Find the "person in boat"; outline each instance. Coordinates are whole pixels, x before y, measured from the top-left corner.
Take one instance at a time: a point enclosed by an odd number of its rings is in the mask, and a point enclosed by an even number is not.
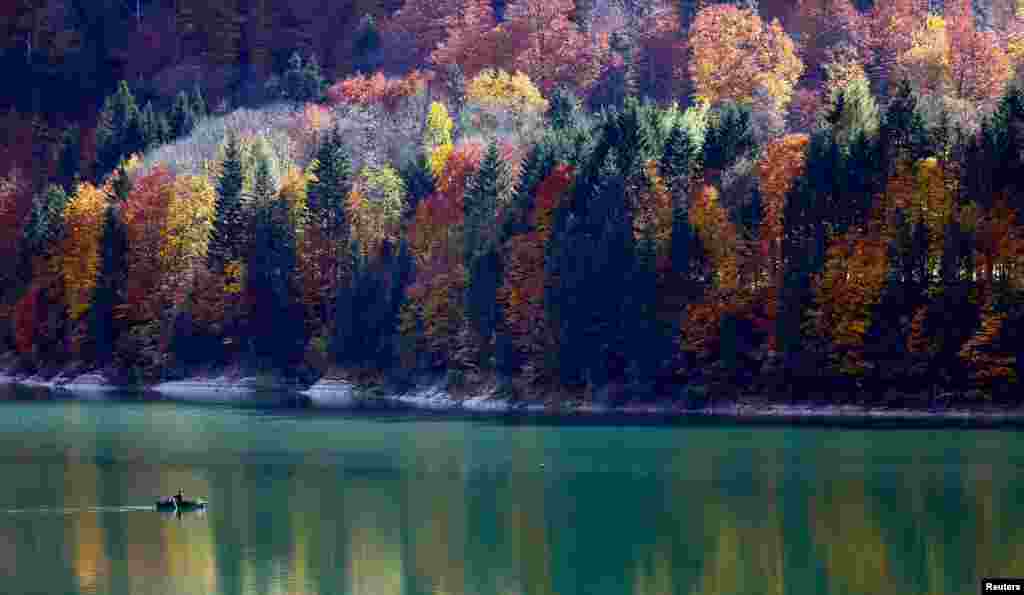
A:
[[[183,492],[180,488],[177,493],[174,497],[174,501],[176,505],[180,507],[183,503],[184,499],[183,496]]]

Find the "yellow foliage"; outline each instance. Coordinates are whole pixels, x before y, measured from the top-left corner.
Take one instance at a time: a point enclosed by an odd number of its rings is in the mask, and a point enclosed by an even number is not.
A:
[[[665,182],[658,171],[657,162],[652,159],[645,164],[645,171],[648,182],[647,187],[643,189],[638,197],[636,215],[634,222],[634,231],[637,241],[641,238],[646,229],[653,228],[659,259],[668,256],[671,240],[673,214],[672,209],[672,197]]]
[[[1015,354],[996,351],[993,346],[997,339],[1007,318],[1006,314],[996,312],[990,305],[983,307],[981,325],[973,337],[965,343],[959,352],[959,356],[965,363],[971,371],[971,377],[981,385],[990,385],[997,382],[1011,382],[1016,383],[1018,379],[1015,368]]]
[[[65,294],[71,320],[78,320],[89,308],[99,266],[99,249],[103,228],[105,211],[108,203],[109,187],[99,188],[89,183],[79,184],[75,195],[68,204],[65,211],[65,226],[66,232],[55,260],[65,285]]]
[[[888,256],[885,242],[874,234],[868,237],[859,237],[851,233],[833,244],[827,251],[824,269],[817,279],[815,300],[817,307],[815,323],[819,334],[828,337],[836,348],[836,358],[842,372],[856,375],[864,372],[863,347],[873,308],[879,302],[886,279],[888,267]]]
[[[898,72],[909,80],[915,89],[931,92],[938,92],[946,89],[951,82],[951,67],[948,38],[945,20],[940,16],[930,15],[922,26],[914,33],[911,47],[898,57]]]
[[[231,260],[224,266],[224,290],[226,294],[233,295],[241,294],[245,287],[246,277],[246,262],[239,260]]]
[[[739,287],[739,265],[736,251],[738,244],[738,233],[718,199],[718,190],[710,184],[701,184],[694,194],[689,211],[690,222],[697,232],[703,245],[708,252],[713,265],[717,290],[727,293],[735,292]]]
[[[175,179],[173,194],[168,208],[166,226],[160,251],[161,269],[167,273],[169,297],[176,303],[181,303],[194,275],[195,269],[205,257],[214,219],[216,193],[207,177],[186,175]]]
[[[451,145],[453,141],[452,134],[454,124],[445,105],[441,102],[433,101],[430,106],[424,136],[424,145],[428,150],[432,150],[438,146]]]
[[[699,12],[690,30],[689,43],[692,53],[689,69],[695,88],[697,98],[713,104],[726,99],[751,103],[761,89],[766,90],[776,110],[783,111],[790,101],[795,84],[805,69],[796,45],[777,20],[766,26],[760,17],[752,11],[722,4],[707,6]]]
[[[510,74],[504,70],[484,69],[466,85],[466,101],[487,107],[494,107],[510,109],[517,112],[532,112],[541,113],[547,110],[549,104],[542,96],[540,92],[527,75],[518,71],[514,74]]]
[[[314,177],[311,170],[304,171],[296,166],[291,166],[284,175],[281,182],[280,198],[286,201],[289,206],[289,218],[296,235],[297,241],[301,241],[308,214],[307,187]]]

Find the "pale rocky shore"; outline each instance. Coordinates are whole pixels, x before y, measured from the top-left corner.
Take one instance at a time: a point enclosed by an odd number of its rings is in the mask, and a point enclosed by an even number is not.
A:
[[[1024,408],[962,407],[920,408],[771,402],[765,399],[732,401],[720,399],[698,408],[686,407],[687,398],[649,403],[636,403],[620,406],[567,399],[556,405],[530,401],[512,401],[497,396],[493,387],[483,389],[468,397],[455,397],[440,380],[403,392],[385,393],[378,387],[362,386],[340,378],[323,378],[309,387],[275,378],[225,374],[163,382],[143,387],[125,387],[114,384],[100,372],[74,375],[59,374],[51,378],[0,374],[0,384],[11,383],[60,391],[87,398],[117,391],[132,390],[154,394],[165,399],[198,402],[242,403],[259,401],[268,397],[284,402],[292,395],[297,402],[306,398],[314,409],[403,409],[442,413],[494,415],[541,415],[586,418],[716,418],[741,422],[818,423],[831,424],[914,423],[977,426],[1008,425],[1024,427]],[[705,391],[702,386],[682,389],[683,394]]]

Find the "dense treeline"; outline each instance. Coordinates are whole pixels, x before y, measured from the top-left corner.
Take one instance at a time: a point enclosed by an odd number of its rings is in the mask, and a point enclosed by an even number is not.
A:
[[[835,0],[800,3],[802,48],[778,22],[766,23],[749,3],[657,3],[624,7],[513,0],[496,12],[489,2],[409,2],[379,28],[372,18],[361,24],[359,73],[328,87],[316,62],[296,55],[266,89],[282,103],[210,116],[202,92],[180,93],[168,113],[138,106],[129,85],[122,83],[100,113],[92,173],[83,176],[76,132],[69,131],[49,186],[36,193],[24,220],[5,223],[17,239],[4,274],[11,282],[10,343],[30,368],[78,361],[151,377],[234,363],[313,375],[338,368],[403,381],[443,371],[454,385],[496,379],[504,391],[527,394],[547,388],[630,400],[692,383],[750,390],[787,389],[882,395],[887,389],[937,389],[1010,399],[1021,372],[1022,285],[1020,225],[1024,92],[1014,81],[1022,45],[1014,27],[992,32],[968,0],[949,0],[942,16],[907,0],[871,7]],[[432,68],[391,76],[371,69],[415,49]],[[13,196],[20,181],[8,178],[3,191]]]

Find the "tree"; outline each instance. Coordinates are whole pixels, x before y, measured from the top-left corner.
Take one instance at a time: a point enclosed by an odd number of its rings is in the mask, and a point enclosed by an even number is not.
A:
[[[99,256],[99,269],[91,302],[89,325],[89,336],[92,342],[95,361],[102,366],[112,364],[115,348],[122,326],[117,320],[116,313],[119,306],[123,303],[127,268],[125,260],[128,246],[127,232],[121,217],[121,210],[118,205],[112,204],[107,206]]]
[[[381,60],[381,37],[376,21],[372,15],[364,14],[360,23],[353,47],[353,57],[354,67],[357,72],[371,72],[377,68]]]
[[[706,169],[720,171],[729,167],[733,162],[755,146],[749,106],[727,100],[715,109],[709,124],[703,146],[703,164]]]
[[[19,251],[19,278],[24,282],[32,281],[35,260],[46,258],[50,252],[63,238],[65,231],[64,223],[65,213],[70,198],[61,186],[49,185],[44,192],[34,196],[28,218],[21,232],[21,247]]]
[[[279,80],[268,83],[271,87],[272,93],[276,92],[278,97],[287,101],[300,105],[309,102],[321,102],[326,88],[326,82],[322,74],[319,63],[314,53],[305,62],[299,52],[295,50],[288,61],[288,67]],[[273,88],[276,83],[277,89]]]
[[[752,102],[758,89],[764,89],[779,112],[783,111],[789,102],[796,82],[804,69],[795,45],[776,20],[768,26],[752,11],[738,8],[729,4],[718,4],[704,7],[697,15],[689,31],[689,44],[693,57],[688,65],[697,98],[713,103],[726,99],[747,103]]]
[[[208,266],[213,270],[221,270],[228,262],[240,260],[244,254],[246,221],[245,212],[247,208],[242,193],[243,180],[242,161],[238,139],[234,134],[229,134],[226,142],[224,159],[221,165],[221,171],[216,190],[215,217],[208,252]]]
[[[248,261],[249,265],[246,280],[246,293],[251,303],[250,352],[256,367],[287,370],[301,360],[305,343],[305,336],[298,290],[295,277],[296,267],[296,244],[290,221],[287,202],[274,197],[257,202],[253,236]],[[265,157],[261,161],[257,171],[270,172]]]
[[[825,118],[832,126],[835,141],[843,147],[850,147],[859,137],[874,138],[878,132],[879,124],[879,111],[869,88],[867,79],[862,76],[855,76],[837,93],[831,113]]]
[[[454,124],[444,104],[436,101],[431,103],[424,132],[424,154],[428,162],[435,181],[439,180],[444,170],[448,158],[453,150],[452,133]]]
[[[121,81],[116,92],[106,99],[97,124],[96,135],[97,166],[95,177],[97,181],[110,172],[126,157],[145,148],[141,124],[141,115],[126,81]]]
[[[171,133],[173,138],[182,138],[188,136],[192,131],[195,126],[196,120],[192,105],[187,94],[181,90],[176,97],[171,113],[170,120]]]
[[[203,96],[201,87],[197,81],[193,89],[191,96],[191,108],[195,121],[198,122],[204,119],[208,116],[208,110],[206,102]]]
[[[63,135],[57,169],[56,181],[68,194],[72,194],[81,176],[81,140],[81,129],[77,126],[72,126]]]

